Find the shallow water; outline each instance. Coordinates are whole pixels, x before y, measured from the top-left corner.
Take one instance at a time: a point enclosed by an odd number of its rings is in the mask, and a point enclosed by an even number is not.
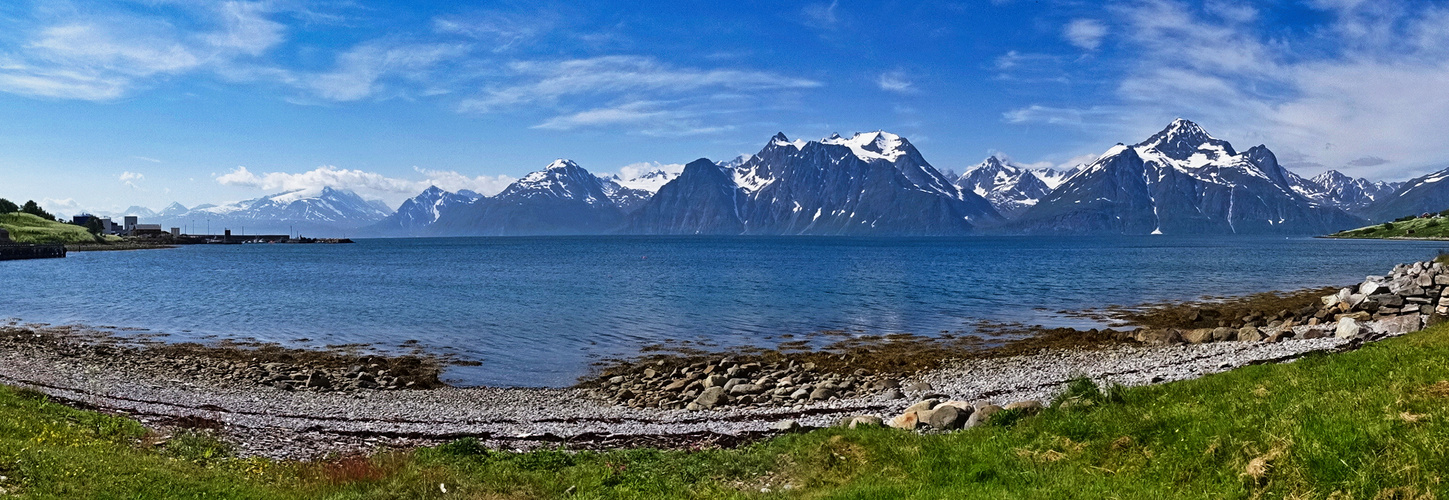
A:
[[[38,322],[138,327],[171,334],[169,339],[250,338],[296,346],[365,343],[392,348],[414,339],[424,348],[482,362],[482,366],[451,368],[446,378],[465,385],[562,386],[586,372],[590,362],[668,340],[702,341],[714,345],[774,345],[783,337],[833,329],[868,334],[969,332],[979,319],[1080,327],[1081,321],[1059,316],[1054,311],[1351,283],[1387,271],[1396,263],[1432,258],[1449,243],[1256,237],[1150,237],[1088,238],[1012,237],[897,239],[786,237],[585,237],[362,240],[352,245],[213,245],[149,251],[73,253],[66,259],[0,262],[0,315]]]

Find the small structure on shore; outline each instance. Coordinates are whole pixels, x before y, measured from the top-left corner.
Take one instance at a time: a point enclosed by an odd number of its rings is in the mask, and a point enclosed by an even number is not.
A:
[[[14,243],[7,230],[0,228],[0,261],[13,260],[47,258],[62,258],[66,256],[66,248],[62,245],[42,245],[22,244]]]

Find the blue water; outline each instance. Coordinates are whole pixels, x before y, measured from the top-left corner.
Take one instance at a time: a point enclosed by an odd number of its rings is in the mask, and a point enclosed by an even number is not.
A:
[[[599,358],[633,353],[640,347],[670,339],[708,342],[717,345],[775,345],[782,337],[834,329],[868,334],[970,332],[978,319],[1052,325],[1081,323],[1054,311],[1349,283],[1388,270],[1396,263],[1431,258],[1449,243],[1431,242],[1154,236],[1095,238],[1024,237],[936,239],[632,237],[476,238],[365,240],[353,245],[271,245],[197,246],[151,251],[73,253],[66,259],[0,262],[0,316],[38,322],[134,327],[170,334],[169,340],[248,338],[297,346],[362,343],[393,349],[414,338],[424,348],[482,362],[482,366],[451,368],[446,377],[464,385],[567,386]]]

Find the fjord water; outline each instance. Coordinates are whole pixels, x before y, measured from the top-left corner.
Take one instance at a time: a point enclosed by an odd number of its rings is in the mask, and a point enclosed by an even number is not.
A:
[[[843,330],[857,334],[969,332],[978,320],[1078,326],[1083,320],[1059,316],[1054,311],[1352,283],[1401,263],[1430,258],[1449,243],[1264,237],[1194,237],[1154,236],[1085,238],[1011,237],[892,239],[800,237],[613,237],[473,238],[362,240],[352,245],[218,245],[142,251],[73,253],[66,259],[0,262],[0,315],[25,321],[139,328],[169,334],[168,340],[258,339],[294,346],[365,343],[396,350],[412,339],[422,348],[483,362],[481,366],[451,368],[446,378],[463,385],[568,386],[599,358],[632,354],[643,346],[676,339],[722,346],[766,345],[824,330]]]

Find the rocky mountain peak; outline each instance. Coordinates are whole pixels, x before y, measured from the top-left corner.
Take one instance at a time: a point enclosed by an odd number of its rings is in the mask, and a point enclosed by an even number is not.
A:
[[[1203,153],[1210,159],[1215,159],[1224,154],[1230,156],[1237,155],[1228,142],[1214,138],[1195,122],[1179,118],[1145,141],[1134,146],[1134,148],[1144,150],[1155,150],[1168,157],[1178,160],[1186,160],[1199,152]]]

